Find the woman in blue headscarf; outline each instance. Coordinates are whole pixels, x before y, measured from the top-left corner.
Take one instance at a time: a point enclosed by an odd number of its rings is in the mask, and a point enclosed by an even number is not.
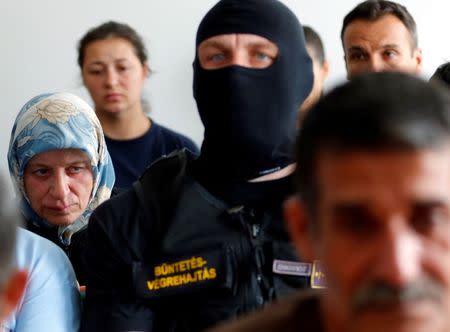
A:
[[[9,169],[20,203],[20,209],[26,221],[26,228],[48,239],[60,246],[69,256],[79,280],[83,283],[82,253],[84,249],[85,229],[91,213],[100,203],[109,198],[115,180],[113,166],[106,147],[103,132],[99,121],[91,107],[77,96],[67,93],[42,94],[33,98],[23,106],[17,117],[12,130],[8,154]]]

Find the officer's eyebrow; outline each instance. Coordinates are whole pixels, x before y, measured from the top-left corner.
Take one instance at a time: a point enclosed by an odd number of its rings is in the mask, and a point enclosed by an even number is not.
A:
[[[200,48],[204,48],[209,47],[214,48],[225,49],[230,48],[230,45],[221,41],[213,40],[208,40],[206,41],[200,45]]]
[[[245,44],[245,45],[249,47],[256,48],[260,48],[277,50],[278,52],[278,49],[277,45],[271,42],[254,41],[250,41]]]

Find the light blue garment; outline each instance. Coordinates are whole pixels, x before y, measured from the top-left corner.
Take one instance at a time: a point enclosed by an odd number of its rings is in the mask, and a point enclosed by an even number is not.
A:
[[[81,216],[72,224],[64,226],[59,226],[58,233],[61,241],[65,244],[69,244],[71,236],[86,225],[91,213],[100,203],[109,198],[115,179],[113,165],[107,149],[101,125],[95,113],[89,105],[77,96],[69,93],[56,93],[52,94],[44,94],[33,98],[23,106],[16,118],[11,135],[8,154],[9,171],[17,192],[21,199],[20,208],[26,219],[40,226],[50,227],[47,221],[39,217],[31,207],[24,188],[23,175],[28,162],[37,154],[51,150],[64,149],[81,149],[90,159],[94,182],[93,188],[88,206]]]
[[[39,332],[43,331],[54,332],[73,332],[78,331],[80,322],[80,297],[74,271],[66,255],[59,247],[47,240],[26,230],[18,228],[15,258],[18,269],[28,269],[29,278],[25,292],[17,310],[4,324],[5,331],[26,332]]]

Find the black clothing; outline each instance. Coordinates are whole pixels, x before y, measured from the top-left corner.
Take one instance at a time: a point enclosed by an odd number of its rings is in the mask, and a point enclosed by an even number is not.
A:
[[[324,331],[322,318],[320,311],[320,301],[319,294],[315,292],[298,292],[298,293],[285,299],[276,304],[270,306],[258,313],[234,322],[226,323],[221,326],[211,330],[210,332],[299,332],[320,332]]]
[[[309,278],[272,273],[273,260],[296,261],[295,251],[290,242],[282,219],[280,202],[293,192],[287,179],[272,182],[267,186],[278,189],[279,197],[274,201],[268,201],[257,193],[266,185],[257,184],[252,191],[251,184],[241,192],[242,197],[251,197],[248,205],[230,205],[210,193],[188,174],[171,170],[169,164],[174,155],[154,163],[142,177],[159,179],[159,184],[140,181],[158,193],[171,187],[176,178],[180,180],[170,204],[164,203],[164,193],[147,201],[147,208],[143,208],[134,190],[127,191],[110,199],[95,210],[89,223],[87,261],[89,272],[87,283],[87,291],[81,331],[200,331],[218,322],[257,308],[296,289],[308,286]],[[192,260],[199,268],[180,268],[181,264]],[[163,173],[168,173],[171,178],[161,179]],[[163,210],[157,208],[165,205],[172,208]]]
[[[265,69],[246,68],[235,65],[213,70],[202,68],[197,56],[193,64],[194,70],[193,90],[200,116],[205,128],[204,138],[199,159],[197,163],[201,173],[212,173],[213,179],[218,173],[223,181],[234,180],[240,181],[247,180],[278,171],[293,162],[293,145],[296,131],[295,126],[298,109],[311,90],[313,81],[312,64],[306,49],[302,28],[296,16],[281,2],[270,0],[223,0],[214,6],[202,20],[197,33],[197,47],[205,40],[210,37],[223,34],[238,33],[254,34],[268,39],[278,46],[278,55],[272,64]]]
[[[187,137],[165,127],[160,125],[152,120],[152,124],[149,130],[142,136],[134,139],[126,140],[120,140],[112,139],[106,136],[105,137],[106,144],[113,163],[116,178],[115,183],[115,188],[125,189],[130,188],[133,182],[137,180],[140,176],[150,164],[162,156],[166,155],[175,150],[187,148],[194,154],[198,154],[199,150],[193,141]]]

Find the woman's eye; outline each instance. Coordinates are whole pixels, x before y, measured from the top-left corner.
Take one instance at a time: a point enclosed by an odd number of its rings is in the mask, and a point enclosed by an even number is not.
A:
[[[44,176],[48,174],[49,172],[49,170],[47,169],[37,169],[33,171],[32,174],[38,176]]]
[[[81,166],[72,166],[70,167],[69,168],[69,172],[72,173],[72,174],[81,172],[83,169],[83,167]]]
[[[102,72],[102,70],[98,69],[91,69],[87,71],[89,72],[88,73],[91,75],[100,75]]]

